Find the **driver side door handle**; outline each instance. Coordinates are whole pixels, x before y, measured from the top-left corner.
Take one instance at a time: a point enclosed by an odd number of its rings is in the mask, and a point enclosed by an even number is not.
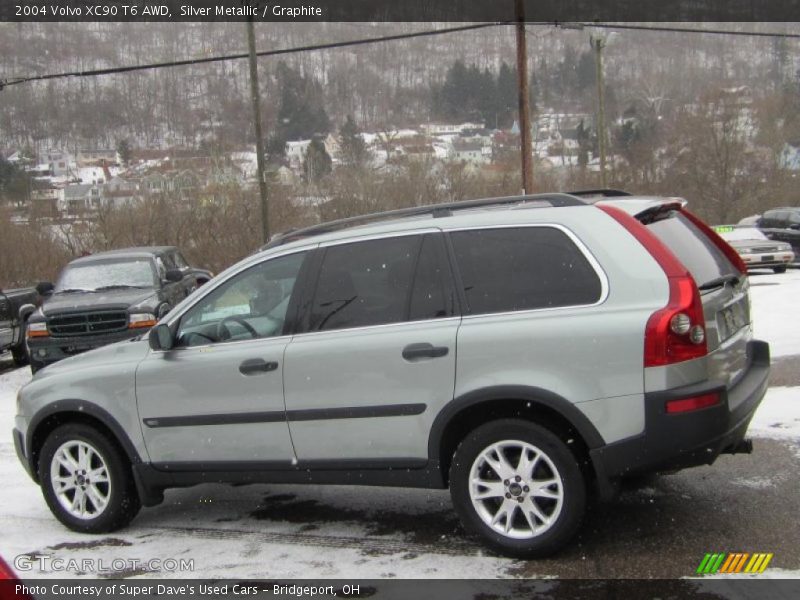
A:
[[[429,343],[413,343],[403,348],[402,357],[407,361],[414,361],[426,358],[438,358],[446,356],[449,352],[449,348],[445,346],[434,346]]]
[[[239,365],[239,369],[240,373],[247,376],[270,372],[278,369],[278,362],[268,362],[261,359],[247,359]]]

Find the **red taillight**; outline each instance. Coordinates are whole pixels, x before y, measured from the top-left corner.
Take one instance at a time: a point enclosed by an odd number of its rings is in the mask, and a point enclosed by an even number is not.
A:
[[[644,367],[661,366],[701,357],[707,355],[707,344],[705,340],[705,324],[699,292],[693,279],[688,275],[680,277],[668,277],[670,297],[666,307],[653,313],[646,324],[645,336]],[[673,325],[678,320],[687,323],[688,327],[678,328]]]
[[[666,412],[669,414],[681,413],[688,412],[719,405],[721,400],[719,393],[715,392],[694,397],[672,400],[666,402]]]
[[[735,249],[723,239],[720,235],[694,214],[684,208],[680,211],[690,222],[711,240],[742,275],[747,274],[747,265]]]
[[[644,360],[644,367],[662,366],[701,357],[707,355],[707,345],[705,337],[705,323],[701,299],[696,284],[686,268],[662,242],[642,224],[623,210],[612,206],[602,205],[598,207],[615,219],[633,235],[648,251],[659,264],[667,277],[669,286],[669,300],[666,306],[652,314],[647,323],[645,331]]]

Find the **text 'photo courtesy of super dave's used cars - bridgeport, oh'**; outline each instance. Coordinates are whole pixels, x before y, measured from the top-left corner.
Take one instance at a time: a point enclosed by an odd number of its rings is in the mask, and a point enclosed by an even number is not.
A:
[[[572,541],[593,498],[613,500],[619,481],[628,476],[711,464],[722,454],[750,453],[747,428],[768,387],[770,347],[753,336],[747,264],[720,236],[688,210],[685,200],[603,190],[474,200],[403,209],[322,224],[282,235],[181,299],[157,298],[171,307],[163,315],[155,302],[146,307],[156,326],[130,339],[71,356],[40,369],[18,393],[14,437],[17,454],[56,518],[73,531],[98,534],[126,528],[143,506],[158,506],[168,489],[208,482],[342,484],[448,489],[464,528],[499,554],[524,558],[549,556]],[[100,255],[70,265],[52,295],[97,286],[79,271],[88,268],[115,269],[116,255]],[[94,326],[105,321],[57,322],[46,302],[29,320],[31,332]],[[158,289],[159,279],[144,253],[136,255],[138,278],[119,285]],[[195,288],[197,274],[187,269],[181,273]],[[34,361],[38,337],[29,343]]]

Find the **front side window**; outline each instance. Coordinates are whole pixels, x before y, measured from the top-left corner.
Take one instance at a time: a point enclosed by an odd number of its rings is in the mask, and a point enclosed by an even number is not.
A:
[[[555,227],[537,227],[506,228],[460,231],[451,234],[456,259],[469,309],[472,314],[484,314],[591,304],[599,301],[602,291],[601,281],[585,256],[565,233]]]
[[[229,341],[236,341],[277,336],[283,333],[292,292],[306,254],[298,253],[265,261],[246,270],[231,278],[201,300],[182,316],[177,336],[178,345],[192,346]]]

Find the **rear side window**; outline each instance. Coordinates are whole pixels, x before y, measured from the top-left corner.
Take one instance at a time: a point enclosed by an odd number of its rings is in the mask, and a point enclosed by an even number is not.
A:
[[[444,260],[441,237],[412,235],[332,246],[326,249],[313,299],[308,329],[314,331],[361,327],[443,317],[453,315],[452,297],[444,283]]]
[[[688,219],[677,211],[673,211],[665,218],[651,223],[646,226],[653,233],[670,249],[689,271],[699,287],[717,278],[731,275],[739,275],[738,271],[710,239],[693,225]]]
[[[585,256],[565,233],[553,227],[526,227],[522,228],[503,228],[454,232],[451,237],[469,309],[472,314],[482,314],[589,304],[599,301],[602,291],[601,281]]]

